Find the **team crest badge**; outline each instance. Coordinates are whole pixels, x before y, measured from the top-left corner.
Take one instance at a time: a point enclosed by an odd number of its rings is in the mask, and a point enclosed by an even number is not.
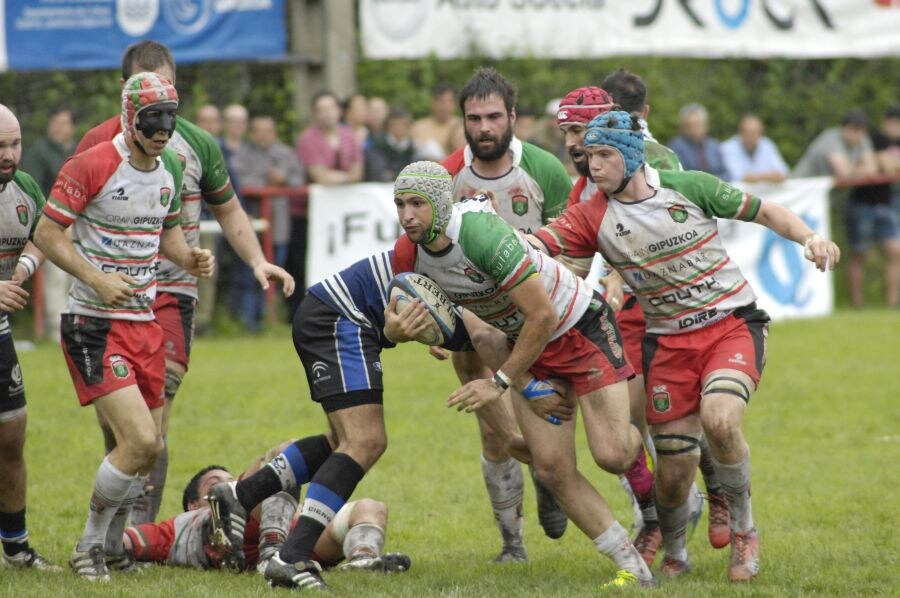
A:
[[[21,225],[26,226],[28,223],[28,214],[26,206],[19,203],[16,207],[16,211],[18,219]]]
[[[164,187],[160,189],[160,202],[163,207],[168,207],[171,197],[171,191],[168,187]]]
[[[651,398],[654,410],[660,413],[664,413],[670,410],[671,406],[670,396],[665,385],[653,386]]]
[[[466,266],[464,269],[464,274],[471,280],[476,283],[482,283],[486,280],[483,275],[472,267]]]
[[[685,207],[681,205],[676,204],[668,208],[668,211],[672,220],[678,223],[684,223],[688,217],[688,213]]]
[[[119,355],[112,355],[109,359],[110,367],[115,377],[122,379],[127,377],[129,373],[128,366],[123,357]]]
[[[523,195],[516,195],[511,198],[512,206],[512,211],[518,216],[523,216],[527,213],[529,208],[528,204],[528,200],[527,196]]]

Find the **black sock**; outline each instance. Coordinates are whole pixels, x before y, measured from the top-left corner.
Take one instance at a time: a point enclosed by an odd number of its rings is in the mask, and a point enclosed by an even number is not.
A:
[[[297,493],[299,486],[307,482],[316,473],[332,452],[325,434],[301,439],[288,447],[267,465],[237,484],[236,491],[239,502],[248,512],[265,499],[283,490]]]
[[[6,555],[12,556],[29,548],[25,514],[25,508],[20,511],[12,513],[0,512],[0,540],[2,540],[3,551]]]
[[[327,525],[349,498],[365,473],[364,469],[350,457],[343,453],[333,453],[320,468],[309,485],[299,520],[279,552],[280,557],[284,562],[293,563],[312,558],[314,546]]]

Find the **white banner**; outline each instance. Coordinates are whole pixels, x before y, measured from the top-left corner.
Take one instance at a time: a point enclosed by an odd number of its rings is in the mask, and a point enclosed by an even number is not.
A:
[[[401,232],[394,207],[392,184],[368,183],[357,185],[330,187],[310,186],[309,243],[307,258],[307,283],[312,284],[372,254],[392,248],[395,240]],[[802,248],[760,225],[729,220],[719,220],[720,233],[730,254],[759,297],[758,304],[775,319],[823,316],[831,313],[833,306],[832,274],[820,272],[802,256]],[[801,216],[811,228],[824,237],[830,237],[828,202],[831,178],[792,179],[777,185],[744,185],[745,189],[765,200],[783,205]],[[591,281],[599,278],[602,265],[595,260]]]
[[[309,198],[307,268],[307,287],[365,257],[392,248],[396,239],[402,234],[393,200],[393,185],[384,183],[365,183],[353,185],[333,186],[309,185]]]
[[[900,52],[900,0],[633,0],[629,1],[595,0],[361,0],[360,17],[364,55],[375,59],[418,58],[433,54],[444,59],[471,55],[473,51],[493,57],[534,56],[545,58],[577,58],[634,55],[717,57],[782,57],[807,58],[897,56]]]

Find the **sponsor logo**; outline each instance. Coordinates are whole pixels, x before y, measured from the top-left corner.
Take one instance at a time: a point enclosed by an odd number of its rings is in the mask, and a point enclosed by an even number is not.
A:
[[[480,272],[469,266],[464,267],[464,274],[471,280],[476,283],[483,283],[485,280],[484,276]]]
[[[23,247],[27,243],[28,239],[27,237],[0,237],[0,245],[6,246],[19,247]]]
[[[12,384],[9,386],[7,392],[11,395],[15,395],[20,393],[24,390],[21,369],[20,365],[17,362],[10,372],[10,376]]]
[[[610,310],[605,310],[600,313],[600,325],[609,342],[606,344],[610,351],[617,360],[621,360],[623,356],[623,349],[618,335],[614,325],[608,316]]]
[[[685,287],[665,294],[648,298],[648,302],[651,306],[658,307],[667,304],[676,304],[680,302],[689,300],[695,296],[699,297],[711,290],[721,288],[720,284],[716,279],[712,278],[703,282]]]
[[[139,216],[137,217],[131,216],[110,214],[105,216],[105,221],[112,224],[127,225],[146,225],[161,226],[164,221],[164,217],[148,216]]]
[[[170,201],[171,195],[171,189],[167,187],[162,187],[160,190],[160,202],[163,207],[168,207]]]
[[[127,201],[129,198],[125,193],[124,187],[118,187],[111,197],[113,200],[120,201]]]
[[[683,318],[678,322],[679,329],[684,329],[693,326],[701,324],[710,320],[718,314],[717,308],[713,308],[709,310]]]
[[[29,218],[28,213],[26,206],[22,204],[18,204],[16,207],[16,211],[17,215],[19,221],[22,226],[27,226]]]
[[[316,384],[330,380],[331,376],[328,372],[329,366],[325,363],[321,361],[315,361],[310,368],[313,376],[313,383]]]
[[[565,121],[568,117],[568,112],[565,110],[559,110],[557,116],[558,120],[561,121]]]
[[[377,361],[373,362],[372,367],[373,369],[379,372],[382,372],[382,365],[380,361]]]
[[[664,413],[669,411],[671,407],[671,401],[670,394],[668,393],[666,385],[657,385],[652,388],[651,398],[654,410],[659,413]]]
[[[135,238],[113,238],[102,236],[101,239],[101,246],[122,249],[140,249],[153,248],[158,246],[158,240],[155,238],[150,240]]]
[[[213,9],[213,0],[162,0],[162,12],[165,22],[176,32],[183,35],[195,34],[208,25]]]
[[[116,23],[123,32],[132,37],[141,37],[148,33],[155,23],[159,12],[159,0],[116,0]]]
[[[647,248],[651,253],[679,246],[698,237],[700,235],[694,230],[665,239],[661,241],[649,244]]]
[[[688,213],[684,205],[677,204],[667,208],[669,214],[673,221],[677,223],[684,223],[688,217]]]
[[[631,233],[630,229],[626,229],[623,224],[617,223],[615,226],[616,230],[615,237],[622,237],[630,235]]]
[[[518,216],[523,216],[527,213],[529,208],[528,203],[528,197],[524,195],[518,194],[511,197],[512,211]]]
[[[379,0],[375,2],[366,3],[368,10],[363,12],[369,14],[380,33],[388,39],[401,39],[412,35],[418,31],[429,15],[435,2],[431,0]]]
[[[746,365],[746,361],[745,361],[742,353],[735,353],[735,354],[732,358],[728,359],[728,363],[733,363],[741,365]]]
[[[120,379],[128,377],[129,371],[127,363],[121,355],[113,355],[109,357],[109,364],[114,376]]]
[[[158,269],[158,263],[143,266],[135,265],[126,265],[108,264],[109,263],[100,265],[100,270],[106,273],[115,272],[121,272],[134,277],[141,277],[154,274]]]

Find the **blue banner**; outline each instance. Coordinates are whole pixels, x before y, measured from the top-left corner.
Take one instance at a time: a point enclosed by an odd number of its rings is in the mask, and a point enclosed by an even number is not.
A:
[[[4,20],[6,60],[4,64],[0,47],[0,69],[19,70],[120,68],[122,53],[129,44],[144,39],[152,39],[165,44],[171,49],[178,64],[217,60],[276,59],[284,57],[286,50],[285,8],[282,0],[6,0]]]

